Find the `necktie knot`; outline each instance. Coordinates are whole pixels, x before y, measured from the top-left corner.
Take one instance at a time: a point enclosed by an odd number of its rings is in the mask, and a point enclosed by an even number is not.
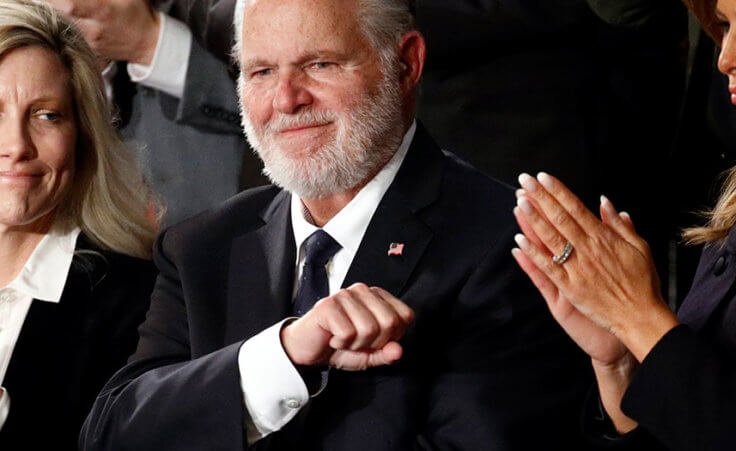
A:
[[[294,312],[297,316],[301,316],[311,309],[314,304],[321,299],[329,295],[329,282],[325,266],[330,259],[341,247],[329,234],[320,229],[308,237],[304,243],[305,257],[302,278],[294,303]]]
[[[304,244],[305,254],[305,265],[313,265],[319,267],[324,267],[337,251],[341,250],[341,245],[334,240],[328,233],[321,229],[313,233],[306,239]]]

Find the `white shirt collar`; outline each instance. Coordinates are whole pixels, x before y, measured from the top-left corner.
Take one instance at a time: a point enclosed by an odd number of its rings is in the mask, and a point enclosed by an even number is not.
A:
[[[60,301],[71,265],[80,229],[76,227],[70,230],[62,230],[58,227],[52,227],[36,246],[33,252],[18,275],[7,287],[39,300],[56,303]]]
[[[405,135],[401,144],[391,159],[371,181],[367,183],[349,203],[324,225],[323,229],[342,246],[342,251],[349,255],[351,260],[356,253],[365,232],[375,211],[383,196],[393,181],[407,153],[416,131],[417,125],[415,120]],[[298,251],[306,239],[314,232],[318,230],[316,226],[305,219],[304,211],[305,207],[298,196],[291,195],[291,217],[296,247]]]

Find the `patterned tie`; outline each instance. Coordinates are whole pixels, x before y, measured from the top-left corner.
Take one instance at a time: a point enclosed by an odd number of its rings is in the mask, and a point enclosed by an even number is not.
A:
[[[311,309],[316,302],[329,295],[329,288],[327,272],[325,266],[332,257],[342,247],[327,233],[321,229],[308,236],[304,243],[305,258],[300,285],[294,303],[293,310],[295,315],[302,316]]]

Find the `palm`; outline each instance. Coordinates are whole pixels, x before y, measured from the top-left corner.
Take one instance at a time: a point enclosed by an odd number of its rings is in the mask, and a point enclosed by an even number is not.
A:
[[[554,299],[548,301],[549,309],[556,320],[583,351],[587,353],[592,359],[605,363],[613,363],[623,357],[628,351],[621,341],[609,331],[597,325],[574,307],[564,295],[558,292]]]

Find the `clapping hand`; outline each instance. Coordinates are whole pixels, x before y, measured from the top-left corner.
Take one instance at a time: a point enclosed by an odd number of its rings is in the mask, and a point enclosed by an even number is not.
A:
[[[595,364],[606,366],[614,366],[619,362],[627,358],[628,351],[621,341],[607,329],[595,323],[579,311],[546,275],[543,271],[538,268],[527,255],[518,249],[514,249],[512,253],[517,262],[532,281],[544,298],[551,313],[556,320],[583,351],[589,355]],[[514,215],[525,236],[517,237],[517,241],[527,239],[548,258],[552,260],[553,254],[538,237],[517,206],[514,210]],[[517,190],[517,198],[526,194],[523,190]]]
[[[641,361],[664,334],[678,323],[664,303],[652,257],[647,243],[637,235],[628,215],[619,215],[608,199],[602,198],[601,211],[603,222],[599,220],[558,180],[542,172],[536,179],[524,173],[519,179],[524,190],[519,197],[517,215],[524,222],[527,231],[533,231],[538,243],[523,236],[517,238],[521,251],[528,261],[525,270],[547,298],[563,297],[581,314],[603,329],[611,332]],[[563,264],[554,263],[550,255],[560,255],[568,242],[573,246],[573,251]],[[543,279],[534,270],[544,275]]]

